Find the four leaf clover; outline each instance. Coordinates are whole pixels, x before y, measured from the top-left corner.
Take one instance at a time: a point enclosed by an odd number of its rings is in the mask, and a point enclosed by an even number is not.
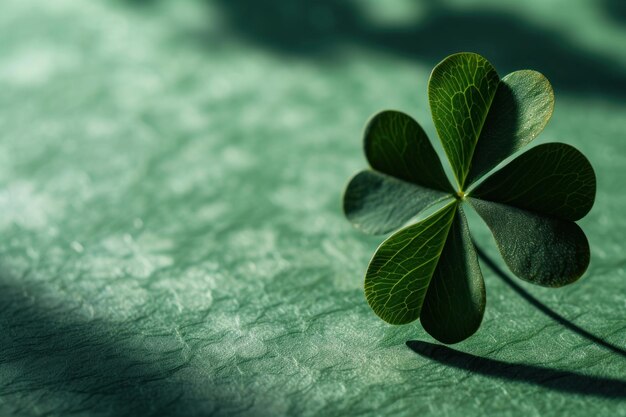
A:
[[[553,112],[554,98],[550,83],[541,73],[529,70],[516,71],[500,79],[493,66],[482,56],[472,53],[457,53],[446,58],[434,68],[429,81],[428,96],[434,123],[457,183],[456,192],[450,183],[436,153],[420,125],[408,115],[397,111],[384,111],[374,116],[367,125],[364,138],[366,156],[371,168],[354,175],[344,194],[344,213],[356,227],[370,234],[384,234],[401,228],[380,245],[370,262],[365,279],[365,295],[370,306],[379,317],[392,324],[404,324],[419,319],[427,332],[442,343],[456,343],[472,335],[480,327],[486,303],[485,286],[463,207],[468,203],[482,218],[492,232],[503,259],[516,276],[532,283],[549,287],[560,287],[580,279],[589,264],[590,252],[587,238],[576,222],[588,213],[595,199],[596,181],[593,169],[587,159],[572,146],[561,143],[549,143],[536,146],[482,180],[497,165],[529,143],[543,130]],[[442,206],[423,220],[410,223],[422,211],[437,205]]]

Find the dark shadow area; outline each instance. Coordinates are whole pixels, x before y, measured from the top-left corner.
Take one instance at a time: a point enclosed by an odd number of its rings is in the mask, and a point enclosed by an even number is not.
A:
[[[187,365],[178,350],[151,349],[141,341],[151,341],[149,336],[131,329],[126,321],[117,325],[96,319],[78,319],[72,319],[72,311],[62,304],[51,305],[51,298],[44,293],[37,293],[34,288],[8,284],[4,279],[0,279],[0,367],[3,378],[0,390],[3,399],[1,408],[16,407],[14,412],[43,414],[66,415],[82,414],[132,416],[156,416],[223,415],[244,405],[240,404],[225,408],[224,403],[218,403],[219,394],[215,393],[215,402],[210,402],[207,394],[190,408],[190,388],[179,378],[173,376]],[[24,408],[29,398],[34,400],[30,406],[33,410]],[[203,405],[207,412],[202,412]]]
[[[518,284],[487,255],[482,251],[478,245],[474,242],[479,258],[483,262],[499,277],[520,296],[536,308],[558,323],[582,337],[621,356],[626,357],[626,350],[620,347],[610,343],[580,327],[551,309],[536,298]]]
[[[313,2],[305,0],[270,0],[259,2],[252,0],[211,0],[208,4],[217,6],[226,23],[226,29],[245,40],[282,53],[315,58],[340,54],[342,46],[358,46],[419,61],[432,66],[449,54],[460,51],[474,51],[487,57],[498,69],[501,75],[515,70],[529,68],[538,70],[546,75],[557,91],[580,95],[619,99],[626,98],[626,69],[612,57],[574,44],[561,33],[513,14],[477,7],[471,11],[452,8],[430,0],[426,16],[412,23],[400,25],[376,25],[353,3],[340,0],[325,0]],[[209,32],[197,34],[199,41],[210,44],[214,33]]]
[[[612,20],[621,25],[626,25],[626,1],[622,0],[602,0],[601,3],[603,6],[605,14]]]
[[[427,7],[426,16],[412,23],[387,25],[374,24],[355,3],[342,0],[321,0],[313,2],[305,0],[268,0],[261,2],[253,0],[206,0],[207,5],[216,6],[226,24],[227,31],[245,40],[280,53],[316,59],[341,55],[341,46],[356,46],[415,60],[433,66],[449,54],[461,51],[470,51],[482,54],[492,62],[502,75],[520,69],[536,69],[548,77],[557,93],[563,92],[587,97],[594,96],[618,100],[626,99],[626,68],[613,57],[576,44],[557,31],[514,14],[480,7],[469,10],[452,8],[440,2],[429,0],[423,2]],[[603,11],[621,23],[626,15],[625,2],[618,0],[604,0]],[[201,44],[214,45],[215,32],[209,27],[205,32],[193,33],[194,38]],[[157,4],[161,0],[124,0],[132,6],[146,6]]]
[[[588,376],[568,371],[555,370],[534,365],[518,364],[480,357],[440,345],[419,341],[407,341],[407,346],[419,355],[445,365],[477,374],[505,380],[537,385],[547,389],[568,393],[616,399],[626,398],[626,381],[616,379]]]

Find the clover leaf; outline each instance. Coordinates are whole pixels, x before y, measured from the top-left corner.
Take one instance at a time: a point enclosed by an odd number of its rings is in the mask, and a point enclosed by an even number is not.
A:
[[[456,343],[472,335],[480,327],[486,303],[485,286],[463,207],[468,203],[482,218],[492,232],[501,255],[513,273],[523,280],[546,287],[558,287],[572,283],[581,277],[589,264],[590,250],[586,236],[575,222],[587,214],[593,205],[596,187],[595,174],[588,160],[572,146],[561,143],[542,144],[517,157],[499,170],[483,179],[500,163],[529,143],[543,130],[553,112],[554,96],[549,81],[538,72],[529,70],[516,71],[500,79],[493,66],[482,56],[472,53],[457,53],[446,58],[434,68],[429,81],[428,96],[434,124],[454,174],[457,187],[452,187],[430,142],[420,125],[408,115],[397,111],[384,111],[372,117],[365,130],[365,154],[372,169],[359,172],[348,184],[344,197],[344,213],[356,227],[370,234],[382,234],[400,229],[381,244],[371,260],[365,276],[365,295],[370,306],[379,317],[392,324],[404,324],[419,319],[427,332],[442,343]],[[442,206],[421,221],[410,221],[427,209],[438,205]]]

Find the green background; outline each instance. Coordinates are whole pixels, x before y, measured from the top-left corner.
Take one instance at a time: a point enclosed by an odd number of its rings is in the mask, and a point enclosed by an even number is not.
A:
[[[621,1],[422,1],[242,1],[2,0],[0,18],[0,416],[136,415],[339,416],[626,415],[626,257],[624,250],[626,199],[622,188],[626,172],[626,8]],[[383,238],[362,236],[342,217],[341,194],[350,176],[365,166],[361,130],[371,114],[388,107],[408,112],[422,124],[441,155],[427,103],[426,85],[431,68],[448,54],[464,50],[482,53],[502,75],[521,68],[537,69],[551,80],[557,97],[554,117],[536,143],[560,141],[574,145],[590,159],[598,176],[597,200],[592,212],[580,222],[592,245],[592,262],[583,280],[560,290],[535,287],[515,279],[517,290],[504,280],[509,276],[481,219],[470,213],[470,226],[479,246],[505,273],[498,275],[483,262],[488,301],[483,326],[473,337],[450,348],[438,347],[419,325],[391,326],[376,318],[363,297],[363,277],[368,261]]]

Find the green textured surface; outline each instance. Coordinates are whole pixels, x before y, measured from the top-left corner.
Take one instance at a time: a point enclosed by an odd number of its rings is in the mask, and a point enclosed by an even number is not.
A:
[[[0,404],[0,415],[229,415],[252,416],[299,415],[465,415],[626,415],[626,283],[624,246],[626,198],[621,191],[626,173],[626,49],[626,11],[621,1],[534,1],[509,3],[491,0],[469,5],[465,1],[427,2],[416,8],[409,1],[377,2],[229,1],[197,2],[73,0],[40,1],[4,0],[0,14]],[[419,325],[390,326],[373,314],[363,296],[363,274],[380,238],[364,236],[343,219],[340,196],[350,175],[366,166],[362,151],[362,128],[371,115],[384,108],[400,109],[421,122],[429,137],[436,138],[425,92],[430,69],[446,55],[462,50],[480,52],[503,74],[522,68],[537,69],[551,81],[557,101],[552,120],[535,143],[558,141],[574,145],[586,155],[596,170],[599,188],[593,210],[580,222],[591,243],[592,261],[584,278],[558,291],[521,282],[514,288],[482,262],[488,302],[482,327],[473,337],[451,348],[436,347]],[[507,271],[485,226],[467,209],[477,246],[502,270]]]

